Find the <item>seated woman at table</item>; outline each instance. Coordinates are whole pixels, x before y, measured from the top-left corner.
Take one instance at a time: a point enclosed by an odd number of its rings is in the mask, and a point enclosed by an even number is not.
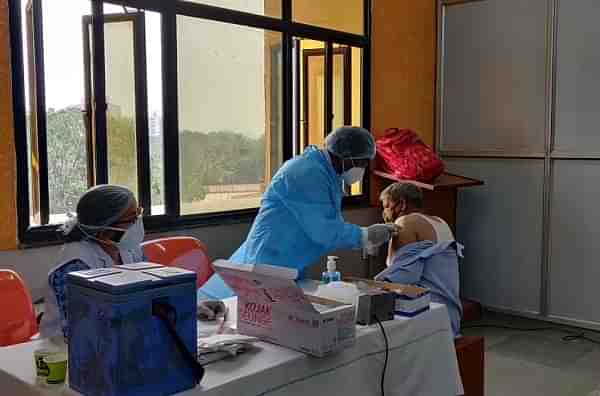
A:
[[[45,288],[45,308],[40,327],[41,337],[50,337],[62,334],[68,339],[68,321],[66,315],[67,302],[65,292],[66,274],[73,271],[101,268],[143,261],[142,249],[140,245],[144,238],[144,230],[142,212],[133,193],[125,187],[114,185],[99,185],[85,192],[78,201],[76,211],[77,217],[72,218],[63,225],[62,232],[67,242],[61,250],[56,266],[49,272]]]
[[[458,260],[461,255],[462,246],[457,243],[449,226],[443,219],[423,213],[423,195],[421,189],[411,184],[394,183],[385,189],[381,194],[380,199],[384,208],[383,217],[386,222],[393,222],[400,227],[398,234],[390,241],[386,263],[388,267],[385,271],[378,275],[376,279],[406,284],[411,284],[430,289],[432,301],[447,305],[454,336],[459,336],[462,307],[459,296],[459,281]]]

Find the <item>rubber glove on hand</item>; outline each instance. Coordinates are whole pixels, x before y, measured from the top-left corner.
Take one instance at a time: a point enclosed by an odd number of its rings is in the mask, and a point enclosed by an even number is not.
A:
[[[394,224],[375,224],[368,227],[363,227],[363,247],[369,249],[373,249],[374,247],[378,247],[389,241],[393,236],[397,234],[398,230],[398,226]]]
[[[223,302],[219,300],[206,300],[198,303],[197,310],[197,314],[199,319],[205,321],[212,321],[216,320],[217,316],[225,313],[226,308]]]

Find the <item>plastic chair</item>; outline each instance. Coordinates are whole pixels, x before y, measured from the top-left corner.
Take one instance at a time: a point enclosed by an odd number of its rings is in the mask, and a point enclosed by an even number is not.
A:
[[[16,272],[9,270],[0,270],[0,346],[7,346],[25,342],[30,340],[32,336],[38,332],[38,326],[31,297],[22,279]]]
[[[144,242],[142,245],[144,253],[148,261],[168,266],[172,266],[185,269],[196,272],[197,276],[197,288],[199,288],[213,275],[214,271],[207,253],[207,249],[205,245],[193,237],[169,237]]]

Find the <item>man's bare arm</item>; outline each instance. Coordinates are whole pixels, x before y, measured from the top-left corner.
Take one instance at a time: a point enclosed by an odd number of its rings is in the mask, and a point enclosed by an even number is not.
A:
[[[396,219],[395,224],[399,226],[398,234],[392,238],[389,244],[388,251],[388,258],[391,258],[396,251],[397,250],[405,245],[413,243],[418,241],[418,236],[415,219],[411,215],[403,216]]]

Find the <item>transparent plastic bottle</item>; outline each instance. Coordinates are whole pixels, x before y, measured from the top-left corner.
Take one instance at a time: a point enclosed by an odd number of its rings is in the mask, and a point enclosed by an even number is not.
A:
[[[341,281],[341,276],[340,272],[336,270],[338,257],[336,256],[328,256],[327,263],[327,271],[322,273],[322,283],[327,284],[331,282],[337,282]]]

